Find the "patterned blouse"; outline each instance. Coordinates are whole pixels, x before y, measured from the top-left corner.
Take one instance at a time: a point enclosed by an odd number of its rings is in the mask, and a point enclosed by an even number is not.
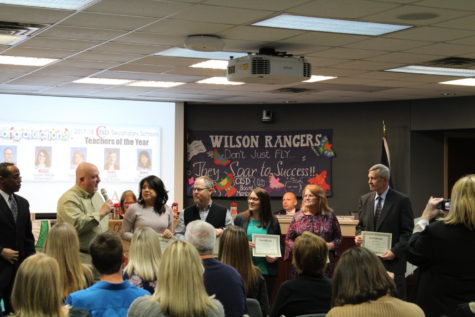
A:
[[[342,241],[342,237],[339,223],[335,214],[331,212],[324,216],[320,214],[316,215],[305,215],[302,211],[298,211],[295,215],[289,227],[285,240],[285,251],[284,260],[290,259],[296,238],[306,231],[312,232],[321,237],[328,243],[332,242],[334,245],[334,249],[329,252],[329,263],[325,272],[330,278],[333,272],[338,254],[337,253]]]

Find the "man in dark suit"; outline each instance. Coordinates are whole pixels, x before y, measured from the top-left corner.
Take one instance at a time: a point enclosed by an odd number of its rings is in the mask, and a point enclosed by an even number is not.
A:
[[[273,214],[277,215],[293,215],[297,212],[298,212],[297,206],[298,202],[296,194],[292,192],[286,192],[283,196],[282,201],[282,205],[283,209],[278,211]]]
[[[214,184],[210,177],[202,176],[196,179],[193,185],[193,199],[195,204],[186,208],[179,214],[179,218],[175,233],[176,239],[183,239],[188,223],[197,220],[202,220],[212,225],[216,230],[216,236],[220,237],[225,227],[233,225],[233,220],[229,210],[222,206],[213,202],[212,201],[211,197],[214,190]]]
[[[363,243],[361,231],[367,231],[391,233],[392,237],[391,249],[387,250],[380,257],[386,269],[390,272],[394,273],[398,293],[398,297],[404,299],[406,295],[405,277],[406,265],[405,251],[414,226],[414,218],[410,200],[406,195],[389,188],[389,181],[390,173],[388,167],[382,164],[376,164],[369,169],[368,182],[371,192],[364,195],[360,198],[359,207],[359,222],[356,228],[355,244],[359,246]]]
[[[15,194],[21,188],[21,178],[19,169],[12,163],[4,162],[0,164],[0,268],[0,299],[4,300],[6,314],[12,312],[10,300],[10,297],[16,271],[23,260],[35,252],[29,208],[29,204],[27,200]]]

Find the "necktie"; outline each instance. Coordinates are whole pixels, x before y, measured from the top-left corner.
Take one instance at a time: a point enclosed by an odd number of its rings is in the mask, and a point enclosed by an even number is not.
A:
[[[11,211],[15,222],[17,221],[18,209],[17,203],[12,194],[11,196],[10,194],[9,198],[9,202]]]
[[[380,216],[381,216],[382,204],[382,198],[383,197],[379,196],[376,198],[377,202],[374,215],[374,227],[376,228],[377,223]]]

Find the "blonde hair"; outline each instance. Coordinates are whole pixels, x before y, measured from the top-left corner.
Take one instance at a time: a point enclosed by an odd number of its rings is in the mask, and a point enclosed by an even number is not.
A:
[[[132,238],[128,256],[129,262],[125,270],[130,278],[135,273],[144,281],[156,282],[158,279],[158,274],[161,256],[160,239],[159,234],[149,227],[140,227],[135,230]]]
[[[15,312],[14,316],[37,317],[64,317],[68,316],[69,307],[62,306],[63,301],[58,262],[53,258],[42,253],[38,253],[29,257],[21,264],[17,273],[13,287],[11,300],[13,308]]]
[[[208,295],[205,288],[203,278],[204,269],[197,250],[193,245],[185,241],[174,241],[165,251],[161,261],[159,275],[159,284],[157,289],[152,296],[152,300],[157,300],[164,314],[173,317],[203,316],[207,316],[209,309],[218,309],[211,299],[214,297]]]
[[[325,216],[326,215],[333,211],[333,209],[329,207],[328,200],[326,196],[326,194],[322,187],[319,186],[314,184],[310,184],[305,186],[302,192],[302,197],[304,197],[306,189],[307,190],[308,190],[314,195],[317,197],[317,213],[318,213]],[[301,210],[304,212],[307,211],[308,208],[302,204]]]
[[[60,287],[64,299],[71,293],[88,287],[93,281],[92,267],[81,263],[79,250],[80,248],[78,236],[76,231],[72,225],[64,222],[65,223],[58,223],[52,227],[48,234],[45,249],[46,254],[56,259],[59,265],[59,272],[61,279],[62,286]]]
[[[455,225],[456,224],[462,224],[470,230],[475,230],[475,173],[461,178],[453,185],[451,196],[451,204],[449,212],[443,221],[447,224]]]

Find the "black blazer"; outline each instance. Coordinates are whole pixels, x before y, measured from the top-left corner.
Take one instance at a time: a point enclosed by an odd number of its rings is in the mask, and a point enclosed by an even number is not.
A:
[[[19,251],[19,259],[15,264],[11,264],[2,257],[0,255],[0,295],[14,277],[16,270],[23,260],[30,255],[35,253],[34,241],[34,237],[32,233],[32,226],[30,216],[29,205],[28,201],[20,196],[13,194],[18,206],[18,211],[17,222],[15,223],[12,213],[7,203],[0,194],[0,251],[4,248],[8,248]]]
[[[407,253],[408,261],[419,267],[419,277],[416,298],[416,302],[424,311],[427,317],[442,316],[440,315],[452,316],[459,304],[475,300],[475,230],[470,230],[461,224],[453,225],[448,225],[440,221],[436,221],[427,227],[423,232],[415,233],[409,241]]]
[[[356,235],[358,235],[363,231],[370,231],[392,233],[392,245],[391,250],[395,255],[395,259],[390,261],[383,261],[385,268],[390,271],[400,275],[405,273],[406,269],[406,265],[405,252],[407,247],[407,243],[412,234],[414,223],[414,218],[410,200],[406,195],[389,188],[384,205],[376,227],[374,224],[374,209],[376,192],[371,192],[364,195],[360,198],[358,210],[359,210],[359,222],[356,228]]]
[[[278,235],[282,238],[280,240],[281,246],[281,252],[283,252],[284,247],[283,240],[281,234],[280,226],[278,222],[274,217],[275,221],[270,222],[267,226],[267,234]],[[243,213],[237,215],[234,221],[234,225],[238,226],[243,228],[246,233],[248,228],[249,222],[249,218],[245,219],[243,216]],[[266,262],[267,267],[269,274],[267,275],[276,276],[278,272],[278,261],[273,262],[275,263],[270,263]]]

